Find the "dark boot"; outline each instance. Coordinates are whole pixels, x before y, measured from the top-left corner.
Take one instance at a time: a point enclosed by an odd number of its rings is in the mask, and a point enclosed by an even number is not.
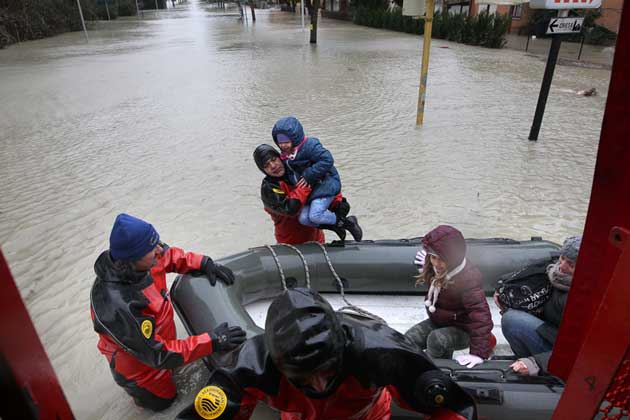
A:
[[[326,230],[330,230],[334,232],[337,234],[341,241],[344,242],[346,237],[346,232],[345,228],[341,227],[336,224],[334,225],[320,225],[319,228],[322,229]]]
[[[359,226],[357,218],[354,216],[350,216],[346,218],[338,218],[337,224],[339,227],[340,223],[342,227],[348,231],[349,231],[355,241],[361,241],[363,234],[361,227]]]
[[[344,226],[346,230],[348,230],[353,237],[355,241],[362,241],[363,233],[362,229],[358,223],[356,216],[350,216],[346,218]]]

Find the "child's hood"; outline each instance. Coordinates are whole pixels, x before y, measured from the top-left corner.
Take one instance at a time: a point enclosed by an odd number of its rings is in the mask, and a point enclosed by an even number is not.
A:
[[[460,231],[453,227],[448,225],[440,225],[432,230],[423,237],[422,242],[423,246],[428,253],[435,253],[446,262],[448,269],[451,270],[459,266],[464,260],[466,253],[466,243],[464,238]]]
[[[275,143],[278,144],[277,139],[278,134],[284,134],[290,138],[293,146],[295,147],[299,145],[304,138],[304,131],[302,126],[298,119],[291,116],[280,118],[277,122],[276,122],[272,130],[272,136]]]

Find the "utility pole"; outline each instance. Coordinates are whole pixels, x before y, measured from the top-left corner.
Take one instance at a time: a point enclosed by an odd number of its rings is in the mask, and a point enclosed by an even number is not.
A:
[[[319,0],[311,0],[313,1],[311,9],[311,14],[310,37],[310,44],[317,44],[317,36],[318,20],[319,6],[320,8]]]
[[[89,42],[89,39],[85,23],[80,2],[80,0],[77,0],[77,3],[81,20],[84,33],[86,40],[86,42]]]
[[[426,11],[424,20],[423,50],[420,81],[416,124],[421,126],[423,123],[424,113],[426,94],[430,51],[432,27],[432,23],[434,12],[434,0],[426,0]]]
[[[254,9],[254,0],[250,0],[249,2],[250,10],[251,8],[252,20],[254,22],[256,22],[256,17]]]
[[[143,14],[141,15],[139,7],[138,0],[135,0],[135,2],[137,10],[137,15],[141,17],[143,17]]]

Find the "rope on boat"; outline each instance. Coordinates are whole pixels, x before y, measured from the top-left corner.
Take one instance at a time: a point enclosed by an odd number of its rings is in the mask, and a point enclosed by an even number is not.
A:
[[[298,255],[302,261],[304,269],[307,288],[311,289],[310,278],[310,273],[307,261],[301,251],[293,245],[284,243],[280,243],[279,245],[287,246],[295,251]],[[266,248],[270,250],[271,253],[278,268],[281,280],[283,286],[283,290],[287,290],[286,277],[283,270],[278,257],[275,251],[271,245],[265,245]]]
[[[341,312],[353,311],[359,314],[378,321],[382,322],[384,325],[388,323],[382,318],[370,312],[350,303],[345,296],[345,292],[342,280],[337,273],[333,266],[327,251],[323,245],[318,242],[312,242],[320,247],[330,270],[339,287],[341,296],[346,305],[338,310]]]
[[[307,288],[311,289],[310,277],[310,273],[309,269],[308,264],[305,257],[300,250],[296,247],[290,244],[282,244],[294,250],[298,255],[302,261],[305,273],[305,277]]]
[[[384,324],[388,323],[382,318],[370,312],[350,303],[345,296],[345,290],[341,279],[334,268],[326,249],[320,242],[307,242],[318,245],[323,253],[325,259],[331,272],[339,287],[341,296],[346,305],[337,311],[346,312],[352,311],[362,316],[382,322]],[[307,261],[302,252],[296,247],[290,244],[280,243],[278,245],[289,247],[295,251],[301,259],[305,272],[307,288],[311,289],[310,278],[310,273]],[[264,245],[271,253],[278,268],[281,281],[283,286],[283,290],[287,290],[286,277],[277,254],[271,245]]]
[[[283,290],[287,290],[286,280],[284,272],[280,263],[277,255],[275,251],[271,245],[265,245],[266,248],[269,249],[273,257],[279,271],[281,281],[283,286]]]

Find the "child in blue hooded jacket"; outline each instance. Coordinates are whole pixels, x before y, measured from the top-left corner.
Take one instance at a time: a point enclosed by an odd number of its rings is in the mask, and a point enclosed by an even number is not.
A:
[[[305,183],[311,186],[312,191],[299,215],[299,221],[302,225],[333,230],[343,239],[345,235],[345,230],[348,230],[356,241],[360,241],[362,237],[362,231],[355,216],[342,217],[332,212],[328,209],[335,197],[341,190],[341,183],[339,174],[334,165],[334,160],[331,153],[314,137],[306,137],[301,123],[294,116],[280,118],[273,127],[272,134],[274,141],[282,151],[281,158],[289,169],[289,180],[295,185]]]

